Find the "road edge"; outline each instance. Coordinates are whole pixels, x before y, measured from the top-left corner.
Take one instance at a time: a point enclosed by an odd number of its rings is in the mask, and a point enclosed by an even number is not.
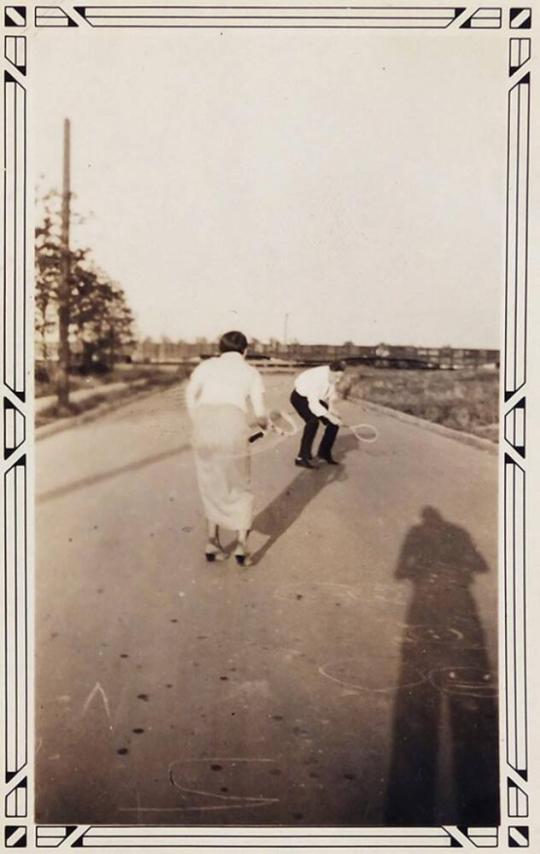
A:
[[[164,387],[152,389],[145,392],[139,391],[120,400],[105,402],[94,408],[78,415],[61,419],[34,429],[35,442],[61,432],[62,432],[96,420],[110,412],[120,409],[136,400],[142,400],[164,392]],[[165,389],[170,389],[174,384],[165,387]],[[186,380],[179,380],[180,384]]]
[[[363,405],[366,409],[384,414],[395,419],[430,431],[495,455],[499,454],[499,445],[492,441],[463,431],[459,431],[397,410],[356,397],[348,397],[346,401]],[[157,388],[145,392],[141,391],[121,400],[106,402],[89,411],[36,428],[34,432],[36,442],[60,432],[91,422],[113,411],[118,410],[136,400],[142,400],[161,393],[164,388]],[[181,379],[180,384],[186,381]]]
[[[369,410],[387,415],[403,422],[413,424],[419,427],[479,449],[493,454],[498,455],[499,451],[499,444],[492,441],[466,432],[453,429],[394,409],[359,398],[349,397],[350,401],[364,406]]]

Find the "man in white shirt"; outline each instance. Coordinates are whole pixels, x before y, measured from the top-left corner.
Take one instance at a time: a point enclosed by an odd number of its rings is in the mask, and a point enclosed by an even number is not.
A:
[[[296,411],[305,422],[299,453],[295,460],[297,466],[308,468],[315,468],[312,459],[312,447],[320,420],[325,426],[325,430],[319,446],[317,457],[332,465],[339,464],[332,458],[332,450],[341,421],[333,406],[337,396],[336,388],[346,369],[346,362],[338,361],[330,364],[308,369],[300,374],[296,379],[290,400]]]

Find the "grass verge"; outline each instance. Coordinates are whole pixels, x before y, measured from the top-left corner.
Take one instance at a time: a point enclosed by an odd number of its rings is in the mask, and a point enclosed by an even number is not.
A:
[[[62,418],[74,417],[98,408],[106,403],[114,404],[131,399],[139,394],[173,385],[187,378],[189,371],[184,368],[174,371],[162,371],[154,369],[143,371],[138,370],[128,374],[124,371],[107,382],[95,386],[95,393],[79,401],[71,401],[68,410],[60,410],[55,402],[36,414],[35,424],[37,428],[54,422]],[[103,387],[113,382],[126,382],[124,387],[111,393],[104,392]],[[81,387],[87,389],[89,385],[85,384]]]
[[[443,426],[470,433],[497,443],[498,439],[499,393],[499,372],[494,370],[424,371],[371,368],[365,367],[351,372],[343,387],[343,397],[358,398],[388,407]]]

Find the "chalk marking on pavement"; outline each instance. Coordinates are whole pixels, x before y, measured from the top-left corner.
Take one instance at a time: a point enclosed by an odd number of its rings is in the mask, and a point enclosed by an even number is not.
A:
[[[449,627],[435,627],[425,623],[420,624],[414,624],[402,625],[404,633],[411,642],[415,642],[419,640],[446,644],[450,642],[454,645],[456,639],[461,642],[465,637],[463,633],[456,629]],[[448,636],[453,635],[453,637]]]
[[[482,699],[494,699],[497,695],[497,685],[490,672],[483,668],[460,666],[437,668],[429,672],[428,677],[430,683],[439,691],[444,694]],[[481,679],[475,678],[465,675],[471,671],[483,675]],[[442,684],[436,677],[440,675],[443,679],[447,676],[449,681]]]
[[[265,806],[270,803],[279,802],[279,799],[272,799],[258,800],[249,804],[243,803],[201,806],[179,807],[166,808],[152,807],[119,807],[117,811],[124,812],[169,812],[214,811],[219,811],[235,809],[243,809],[247,806],[254,807]]]
[[[207,797],[228,802],[220,805],[204,805],[193,807],[187,807],[177,808],[181,811],[187,811],[195,809],[200,811],[211,810],[242,808],[248,806],[263,806],[279,802],[280,798],[261,796],[227,795],[184,787],[177,782],[174,776],[174,768],[178,765],[197,762],[206,764],[214,762],[225,762],[234,764],[238,762],[249,763],[268,762],[273,764],[276,760],[260,757],[203,757],[181,760],[176,760],[169,764],[168,775],[171,783],[182,795],[189,794]]]
[[[454,634],[457,638],[459,641],[464,640],[465,636],[463,633],[458,630],[454,628],[449,628],[449,632]]]
[[[407,598],[401,591],[390,585],[380,584],[376,584],[374,587],[374,598],[387,604],[399,606],[403,606],[407,604]]]
[[[193,757],[184,759],[174,760],[169,766],[170,769],[175,765],[184,762],[221,762],[219,761],[228,762],[268,762],[273,763],[277,760],[271,758],[257,757],[231,757],[227,756],[225,757]]]
[[[326,678],[346,688],[351,688],[360,691],[375,693],[390,693],[407,688],[415,687],[426,682],[428,677],[415,668],[409,666],[408,669],[411,673],[411,675],[416,674],[412,680],[385,687],[371,687],[344,680],[327,672],[329,668],[361,660],[352,658],[328,663],[318,668],[319,673]]]
[[[403,606],[405,603],[396,598],[390,598],[383,596],[379,594],[375,594],[374,598],[379,602],[383,602],[383,603],[399,607]]]
[[[196,790],[180,786],[178,783],[171,778],[171,782],[174,787],[183,794],[193,794],[225,801],[230,801],[241,802],[250,805],[253,803],[257,804],[274,803],[279,801],[279,798],[260,796],[222,795],[216,793],[203,790]],[[229,805],[222,805],[225,807]],[[217,808],[215,805],[213,808]]]
[[[94,696],[95,695],[100,694],[102,698],[105,710],[108,718],[110,719],[110,710],[108,700],[104,690],[98,681],[88,696],[84,704],[82,713],[83,717],[86,713]]]

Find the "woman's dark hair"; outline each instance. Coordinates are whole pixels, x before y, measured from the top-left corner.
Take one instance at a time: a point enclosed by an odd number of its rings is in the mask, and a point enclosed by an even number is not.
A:
[[[221,336],[219,343],[219,347],[220,353],[233,352],[243,353],[247,348],[248,342],[246,336],[242,333],[238,331],[230,331]]]
[[[329,368],[331,372],[342,372],[346,370],[347,364],[344,360],[337,360],[339,361],[334,361],[330,363]]]

